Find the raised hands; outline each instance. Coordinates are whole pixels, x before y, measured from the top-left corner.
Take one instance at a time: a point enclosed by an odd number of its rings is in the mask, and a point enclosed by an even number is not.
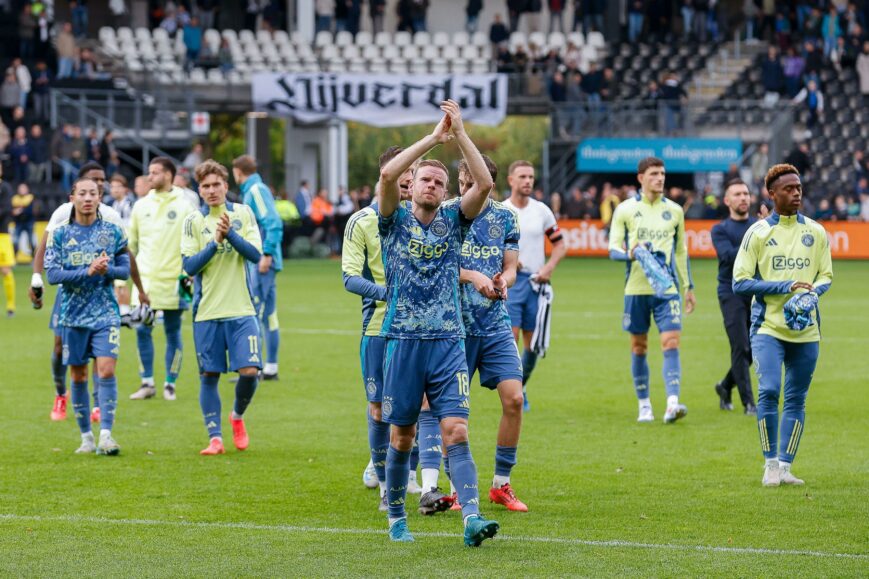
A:
[[[230,219],[228,213],[223,213],[219,219],[215,233],[215,242],[219,244],[223,242],[228,234],[231,226]]]
[[[451,125],[453,134],[457,135],[465,132],[465,131],[461,114],[461,110],[457,102],[451,99],[443,101],[440,108],[445,114]]]

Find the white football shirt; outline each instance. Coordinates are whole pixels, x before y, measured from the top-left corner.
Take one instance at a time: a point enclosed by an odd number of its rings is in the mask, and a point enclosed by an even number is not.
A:
[[[519,253],[520,271],[529,274],[537,273],[544,265],[546,261],[545,250],[545,238],[553,233],[558,229],[556,220],[551,210],[543,203],[532,198],[528,198],[528,204],[523,208],[519,208],[512,204],[509,198],[503,203],[518,214],[520,235],[519,244]]]

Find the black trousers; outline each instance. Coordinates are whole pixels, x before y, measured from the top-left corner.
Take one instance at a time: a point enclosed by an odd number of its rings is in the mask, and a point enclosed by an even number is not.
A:
[[[730,294],[719,297],[719,302],[723,317],[725,329],[730,343],[731,357],[731,366],[721,384],[731,392],[735,385],[738,390],[743,406],[754,403],[750,376],[751,352],[749,333],[751,321],[751,297]]]

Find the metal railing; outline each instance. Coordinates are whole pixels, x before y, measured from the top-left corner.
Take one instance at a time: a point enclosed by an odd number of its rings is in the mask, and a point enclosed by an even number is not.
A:
[[[75,124],[83,128],[93,127],[100,133],[110,130],[118,136],[133,143],[136,147],[141,149],[141,161],[118,149],[119,157],[125,162],[140,170],[146,168],[150,159],[156,156],[165,156],[180,164],[177,159],[142,136],[143,131],[156,131],[158,139],[167,139],[167,131],[174,129],[187,131],[189,127],[172,119],[175,115],[167,110],[156,106],[150,106],[141,98],[130,99],[126,92],[120,91],[77,89],[70,91],[51,89],[51,126],[56,129],[65,123]]]
[[[783,117],[791,117],[791,107],[782,103],[771,108],[756,100],[724,100],[679,102],[667,101],[629,100],[625,101],[601,102],[552,103],[550,134],[552,140],[574,142],[590,136],[624,137],[663,136],[699,136],[705,131],[726,133],[735,138],[742,138],[747,134],[753,135],[759,131],[773,130],[784,122]]]

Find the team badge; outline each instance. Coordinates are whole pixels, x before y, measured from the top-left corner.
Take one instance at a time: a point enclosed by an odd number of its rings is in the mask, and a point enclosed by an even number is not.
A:
[[[672,215],[670,211],[664,211],[661,216],[665,221],[668,221],[672,219]]]
[[[384,399],[382,403],[382,415],[386,417],[392,414],[392,404],[390,400]]]
[[[623,327],[626,331],[630,326],[631,322],[631,317],[630,313],[625,313],[623,317]]]
[[[500,225],[496,224],[492,224],[489,228],[488,232],[490,239],[500,239],[503,235],[503,229]]]
[[[807,233],[802,236],[801,240],[803,245],[807,247],[812,247],[814,243],[814,237],[810,234]]]
[[[177,215],[177,212],[174,210],[170,210],[167,215],[167,216],[169,220],[173,220],[176,219]]]
[[[445,236],[448,230],[446,224],[442,221],[437,221],[431,224],[431,231],[436,235],[440,237]]]
[[[236,231],[240,231],[242,227],[242,223],[241,220],[235,219],[233,219],[231,224],[233,229]]]
[[[376,391],[376,384],[374,379],[373,378],[369,378],[367,382],[366,388],[369,395],[374,395]]]
[[[96,241],[98,246],[102,248],[108,248],[111,243],[111,237],[106,233],[104,232],[99,234]]]

